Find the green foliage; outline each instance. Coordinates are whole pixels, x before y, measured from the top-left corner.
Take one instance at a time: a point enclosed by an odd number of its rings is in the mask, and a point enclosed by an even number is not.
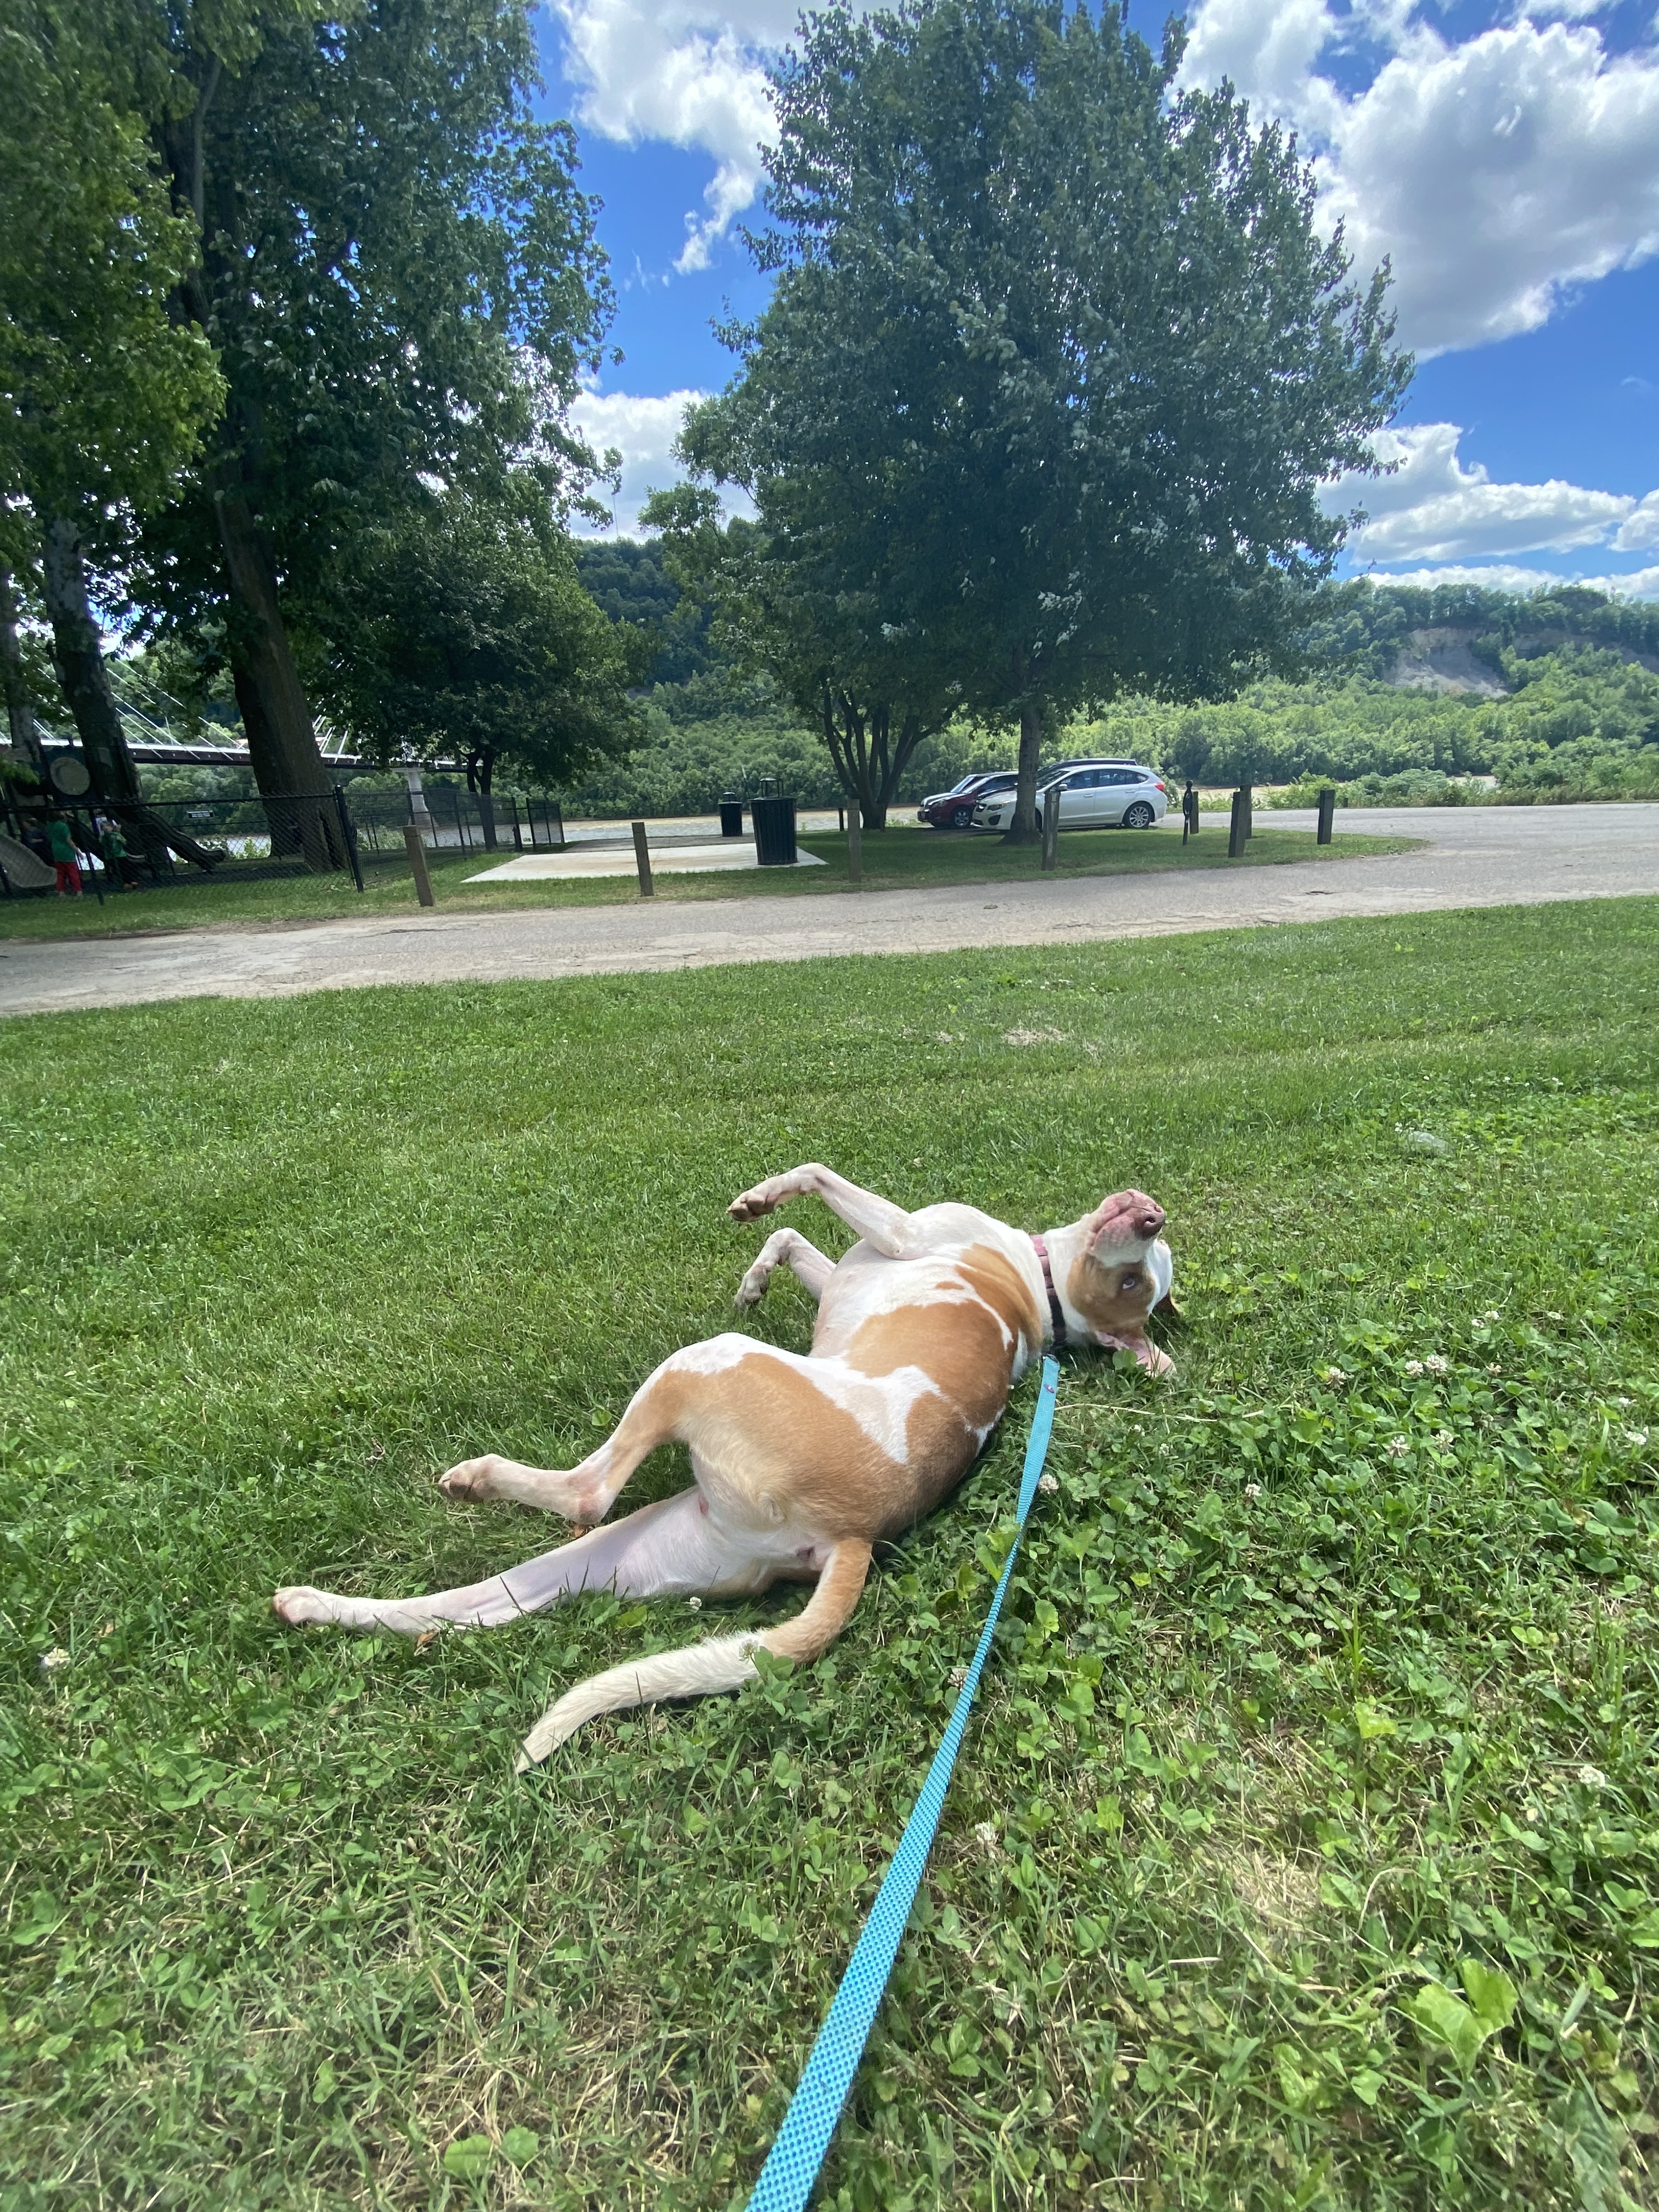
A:
[[[565,533],[533,516],[533,483],[520,506],[452,494],[404,513],[392,527],[361,533],[342,594],[345,621],[319,686],[319,695],[372,758],[460,757],[489,789],[497,759],[538,785],[563,783],[599,756],[623,746],[638,724],[626,688],[650,648],[646,633],[608,619],[583,589]]]
[[[835,692],[937,728],[952,700],[996,722],[1020,715],[1033,769],[1039,715],[1137,690],[1185,699],[1231,690],[1257,665],[1286,660],[1310,584],[1328,572],[1344,532],[1319,507],[1319,483],[1337,470],[1369,465],[1368,435],[1390,415],[1411,366],[1390,350],[1382,276],[1351,288],[1346,254],[1314,231],[1312,177],[1276,127],[1254,131],[1236,97],[1176,90],[1182,34],[1172,27],[1157,58],[1109,7],[1102,17],[1047,0],[951,0],[915,11],[857,18],[844,7],[813,15],[773,76],[779,140],[766,155],[772,224],[758,251],[779,278],[766,313],[732,337],[744,357],[740,378],[689,417],[682,451],[698,478],[742,485],[760,520],[717,531],[707,494],[684,486],[651,511],[739,637],[805,716],[821,697],[832,743]]]
[[[403,0],[321,17],[301,6],[272,11],[256,52],[219,76],[182,16],[170,52],[175,120],[157,131],[183,199],[198,185],[204,206],[204,260],[191,310],[214,334],[230,386],[222,438],[193,495],[147,536],[139,594],[145,607],[178,628],[210,637],[223,621],[222,555],[211,494],[226,471],[250,501],[276,556],[289,622],[337,650],[350,649],[337,578],[361,531],[395,528],[400,513],[427,502],[422,477],[458,492],[499,495],[509,471],[533,471],[560,507],[582,493],[594,459],[562,425],[583,370],[595,367],[611,300],[591,204],[577,187],[574,132],[532,114],[540,80],[525,0]],[[180,112],[202,128],[199,170],[191,131],[176,124]]]
[[[94,518],[125,502],[150,507],[167,495],[221,402],[222,382],[207,339],[169,317],[169,298],[196,258],[194,225],[173,210],[165,184],[154,170],[116,22],[99,5],[10,0],[0,27],[0,72],[9,109],[0,139],[0,487],[9,503],[22,498],[39,517],[90,509]],[[27,516],[5,515],[9,558],[28,560],[33,550]]]
[[[277,1627],[266,1593],[300,1576],[382,1594],[483,1576],[556,1540],[544,1517],[438,1498],[433,1470],[485,1445],[552,1466],[587,1448],[659,1357],[729,1324],[732,1288],[756,1246],[720,1209],[763,1170],[820,1155],[910,1206],[957,1192],[1035,1225],[1133,1180],[1169,1202],[1183,1325],[1173,1388],[1085,1358],[1066,1365],[1052,1465],[915,1922],[823,2183],[835,2212],[1024,2212],[1091,2203],[1560,2212],[1652,2201],[1659,1881],[1656,1031],[1659,938],[1650,900],[1121,944],[259,1003],[207,1001],[11,1024],[0,1087],[9,1247],[0,1343],[0,1813],[8,1878],[0,2192],[20,2212],[156,2202],[242,2212],[304,2203],[724,2208],[745,2195],[953,1698],[1005,1542],[1030,1395],[960,1489],[878,1572],[834,1650],[734,1696],[601,1721],[521,1781],[512,1753],[549,1693],[623,1656],[793,1613],[799,1592],[710,1608],[588,1598],[512,1629],[409,1644]],[[811,1308],[784,1279],[750,1325],[802,1348]],[[625,1501],[679,1487],[685,1465],[665,1454]]]
[[[612,620],[648,629],[659,641],[658,655],[645,672],[647,682],[665,685],[682,684],[711,665],[708,613],[666,573],[660,548],[654,544],[625,540],[576,542],[574,550],[578,573],[585,590]]]

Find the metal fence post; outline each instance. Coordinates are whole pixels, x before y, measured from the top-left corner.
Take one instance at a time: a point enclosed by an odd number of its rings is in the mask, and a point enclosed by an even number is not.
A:
[[[1319,795],[1316,844],[1322,846],[1331,844],[1333,837],[1335,791],[1327,787]]]
[[[644,821],[634,820],[631,825],[641,898],[649,898],[654,895],[646,829]]]
[[[1057,868],[1057,840],[1060,814],[1060,794],[1057,787],[1051,787],[1046,797],[1042,827],[1042,871],[1053,872]]]
[[[337,784],[333,788],[333,795],[341,837],[357,890],[361,895],[365,889],[359,858],[356,830],[347,805],[343,790]]]
[[[1245,827],[1245,793],[1241,787],[1236,790],[1232,797],[1228,849],[1228,858],[1237,858],[1243,854],[1248,832]]]

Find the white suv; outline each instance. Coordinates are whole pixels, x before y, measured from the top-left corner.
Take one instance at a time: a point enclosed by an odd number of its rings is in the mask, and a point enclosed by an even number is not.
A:
[[[1063,774],[1040,784],[1036,801],[1040,823],[1049,791],[1059,792],[1060,830],[1113,827],[1148,830],[1162,820],[1167,810],[1167,788],[1154,769],[1133,762],[1112,761],[1070,765]],[[992,793],[975,807],[972,823],[976,830],[1002,829],[1012,820],[1016,793],[1011,789]]]

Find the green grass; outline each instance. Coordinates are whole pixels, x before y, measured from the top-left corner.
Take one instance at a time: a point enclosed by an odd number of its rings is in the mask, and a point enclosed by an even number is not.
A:
[[[1107,945],[59,1015],[0,1027],[6,1238],[0,1389],[3,1930],[0,2201],[11,2207],[720,2207],[743,2202],[946,1714],[1004,1544],[1032,1386],[961,1492],[886,1564],[826,1661],[726,1698],[599,1723],[522,1781],[512,1754],[550,1692],[623,1655],[795,1610],[798,1592],[733,1608],[592,1602],[430,1647],[278,1626],[267,1595],[292,1579],[392,1593],[462,1581],[545,1548],[561,1528],[517,1508],[447,1506],[433,1473],[479,1448],[568,1465],[668,1350],[723,1327],[757,1236],[722,1219],[724,1200],[767,1170],[817,1157],[909,1204],[956,1193],[1036,1226],[1133,1181],[1166,1201],[1184,1311],[1172,1387],[1091,1358],[1066,1367],[1051,1467],[911,1934],[828,2169],[823,2201],[846,2212],[958,2207],[1613,2207],[1653,2202],[1659,1905],[1657,904],[1632,900]],[[808,1341],[805,1297],[781,1279],[754,1324],[779,1342]],[[623,1504],[685,1480],[664,1455]]]
[[[196,879],[105,900],[33,898],[0,902],[0,938],[52,938],[353,918],[415,910],[416,902],[407,863],[399,859],[366,865],[362,895],[347,877]],[[1420,840],[1344,833],[1333,847],[1318,848],[1312,833],[1259,827],[1241,861],[1227,861],[1225,830],[1212,827],[1183,848],[1177,823],[1152,833],[1075,832],[1060,842],[1058,873],[1071,877],[1331,860],[1413,849]],[[1005,848],[997,838],[955,836],[897,826],[863,843],[863,880],[867,889],[915,888],[965,882],[1000,884],[1039,874],[1036,848]],[[453,911],[499,911],[636,902],[640,894],[633,874],[579,880],[468,884],[483,868],[515,855],[506,853],[433,860],[430,870],[437,906]],[[802,837],[801,847],[826,861],[823,869],[748,871],[655,878],[658,898],[707,900],[766,895],[813,896],[850,892],[844,836]]]

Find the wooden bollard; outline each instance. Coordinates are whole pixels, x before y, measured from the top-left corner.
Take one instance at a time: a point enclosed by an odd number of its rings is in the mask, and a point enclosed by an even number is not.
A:
[[[1246,795],[1243,789],[1236,789],[1232,798],[1228,850],[1229,858],[1242,857],[1249,833],[1246,824]]]
[[[422,908],[433,908],[435,903],[422,833],[417,825],[412,822],[404,825],[404,836],[418,902]]]
[[[854,885],[861,887],[861,809],[856,803],[847,810],[847,824],[848,872],[849,881]]]
[[[1335,793],[1333,789],[1326,788],[1319,795],[1316,839],[1317,845],[1329,845],[1333,840]]]
[[[648,898],[653,896],[653,885],[645,823],[636,819],[631,825],[641,897]]]
[[[1058,789],[1051,788],[1045,802],[1042,827],[1042,849],[1041,869],[1045,872],[1054,872],[1057,866],[1057,840],[1059,823],[1060,799]]]

